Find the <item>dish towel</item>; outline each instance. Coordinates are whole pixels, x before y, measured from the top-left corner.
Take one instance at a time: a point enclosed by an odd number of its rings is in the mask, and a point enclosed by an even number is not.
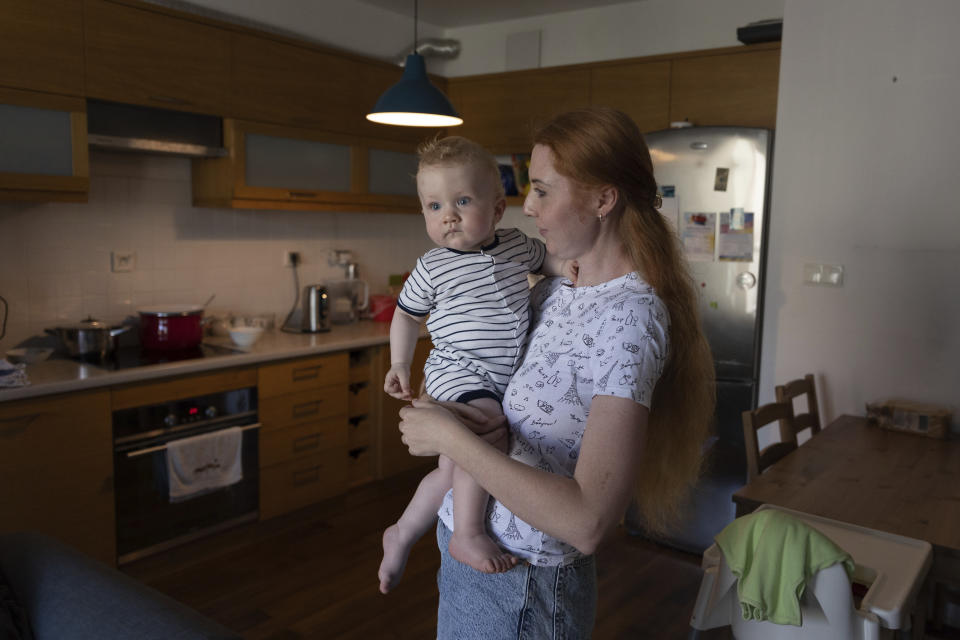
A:
[[[850,555],[821,533],[797,518],[776,510],[771,509],[758,511],[735,520],[722,530],[715,538],[731,571],[738,579],[738,595],[744,620],[768,620],[776,624],[801,626],[800,598],[805,590],[807,579],[822,569],[842,562],[850,578],[853,574],[854,563]]]
[[[238,426],[227,429],[173,441],[167,444],[166,453],[170,503],[190,499],[234,484],[243,480],[242,467],[242,431]]]
[[[29,385],[30,383],[26,373],[26,365],[21,363],[19,364],[13,364],[4,359],[0,361],[0,387],[17,387]]]

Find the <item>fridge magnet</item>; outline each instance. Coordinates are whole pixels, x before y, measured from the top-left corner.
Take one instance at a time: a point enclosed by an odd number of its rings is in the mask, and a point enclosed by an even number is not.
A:
[[[519,195],[526,196],[530,189],[529,172],[530,154],[513,154],[512,159],[515,175],[515,184]]]
[[[714,189],[716,191],[726,191],[729,174],[729,168],[718,167],[716,170]]]
[[[753,212],[744,212],[742,208],[735,208],[728,212],[721,212],[719,223],[720,227],[718,242],[719,260],[731,262],[753,262],[754,216]]]
[[[715,252],[716,232],[716,213],[690,212],[684,212],[683,217],[681,241],[687,261],[713,261]]]
[[[664,198],[675,198],[675,185],[660,185],[659,190],[660,195]]]
[[[515,196],[519,195],[516,185],[514,171],[512,165],[499,164],[500,177],[505,191],[505,196]]]
[[[669,187],[671,195],[666,195],[667,187],[664,187],[661,194],[662,202],[659,210],[674,233],[679,233],[678,227],[679,213],[679,208],[678,199],[672,195],[674,191],[673,187]]]

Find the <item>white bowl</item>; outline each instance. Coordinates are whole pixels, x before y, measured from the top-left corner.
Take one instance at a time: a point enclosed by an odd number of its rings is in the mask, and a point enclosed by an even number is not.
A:
[[[32,364],[44,361],[53,353],[54,349],[50,348],[28,347],[23,348],[15,348],[11,349],[6,352],[6,359],[13,364],[21,363]]]
[[[234,327],[229,330],[230,337],[235,344],[242,347],[248,347],[254,344],[263,332],[263,327],[245,327]]]

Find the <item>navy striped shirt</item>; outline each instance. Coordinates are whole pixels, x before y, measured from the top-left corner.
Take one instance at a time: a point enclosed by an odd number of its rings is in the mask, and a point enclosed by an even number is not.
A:
[[[522,354],[529,323],[528,301],[529,297],[527,274],[541,269],[545,255],[545,247],[542,241],[527,236],[517,229],[497,229],[494,242],[478,251],[466,252],[445,248],[433,248],[421,257],[400,293],[398,307],[414,316],[430,315],[427,325],[434,347],[425,369],[428,393],[436,399],[454,399],[465,391],[477,388],[479,375],[482,388],[493,387],[500,398]]]

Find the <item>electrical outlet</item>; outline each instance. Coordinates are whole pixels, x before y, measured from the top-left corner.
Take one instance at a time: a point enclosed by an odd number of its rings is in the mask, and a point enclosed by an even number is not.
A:
[[[131,272],[135,270],[136,266],[136,253],[133,251],[123,251],[115,250],[111,252],[111,271],[116,273],[123,272]]]
[[[812,285],[839,287],[843,285],[844,268],[842,265],[820,264],[808,263],[803,266],[803,282]]]
[[[298,266],[303,263],[302,257],[300,253],[296,251],[283,251],[283,266],[287,267]]]

